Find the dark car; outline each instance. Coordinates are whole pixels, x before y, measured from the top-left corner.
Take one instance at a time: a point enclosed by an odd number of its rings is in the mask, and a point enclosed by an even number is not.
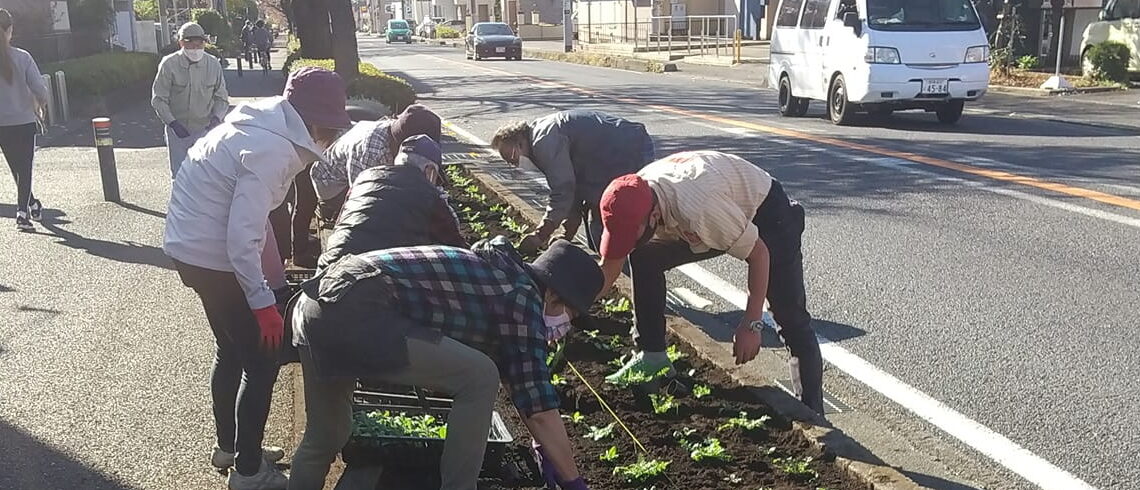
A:
[[[468,59],[479,60],[490,57],[502,57],[508,60],[513,59],[522,60],[522,41],[506,23],[495,23],[487,22],[475,24],[466,39],[466,54]]]

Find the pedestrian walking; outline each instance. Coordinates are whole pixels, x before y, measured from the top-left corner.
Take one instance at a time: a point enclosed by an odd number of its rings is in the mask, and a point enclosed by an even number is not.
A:
[[[804,286],[801,245],[805,217],[803,206],[787,197],[780,182],[761,169],[738,156],[712,151],[696,151],[675,154],[646,166],[637,173],[619,177],[609,184],[601,198],[600,209],[604,230],[599,244],[606,289],[614,282],[629,257],[633,285],[636,340],[640,352],[607,380],[617,380],[633,369],[651,374],[671,366],[665,351],[665,271],[682,265],[726,254],[747,262],[748,300],[744,315],[735,330],[733,352],[739,365],[751,360],[759,353],[764,305],[766,299],[792,357],[789,362],[798,394],[806,405],[823,414],[822,363],[818,342],[811,327]]]
[[[583,220],[587,220],[588,244],[596,251],[602,228],[598,215],[598,203],[604,189],[616,177],[638,171],[654,159],[654,143],[643,125],[601,112],[588,110],[572,110],[559,112],[528,122],[514,122],[501,127],[492,138],[491,145],[509,163],[526,168],[535,168],[545,174],[550,192],[545,214],[537,230],[523,238],[519,248],[525,252],[532,252],[545,245],[558,227],[564,228],[559,238],[572,240]]]
[[[281,450],[261,448],[273,387],[279,370],[276,354],[283,337],[283,320],[277,308],[277,298],[266,281],[272,275],[262,267],[275,261],[265,260],[268,213],[282,203],[295,176],[313,160],[319,159],[339,131],[349,126],[344,82],[336,73],[316,68],[305,68],[291,74],[282,96],[239,105],[220,126],[206,135],[201,144],[194,147],[176,177],[168,209],[163,250],[173,260],[182,282],[198,294],[217,343],[211,386],[218,442],[210,462],[220,468],[235,466],[227,479],[230,490],[284,489],[287,478],[271,464],[283,456]]]
[[[43,203],[34,196],[32,189],[33,166],[40,111],[48,106],[50,94],[44,83],[35,60],[27,51],[11,46],[15,22],[9,11],[0,8],[0,148],[10,169],[17,188],[16,212],[15,217],[17,231],[34,231],[33,221],[42,220]]]
[[[252,36],[253,24],[250,20],[246,20],[241,32],[240,38],[242,43],[242,54],[247,61],[247,65],[251,70],[253,69],[252,48]]]
[[[200,25],[190,21],[179,28],[178,37],[181,50],[163,58],[152,86],[152,105],[159,119],[166,125],[165,134],[172,178],[176,176],[191,147],[210,129],[218,125],[229,109],[228,94],[221,64],[218,59],[205,53],[206,33]]]
[[[289,311],[295,344],[299,347],[305,388],[306,426],[304,437],[292,461],[293,475],[289,490],[318,490],[323,487],[329,466],[349,438],[352,426],[352,396],[356,378],[362,377],[435,390],[454,397],[439,469],[441,490],[475,490],[486,447],[492,412],[500,384],[507,385],[512,401],[538,446],[544,476],[553,488],[582,490],[587,488],[575,465],[573,450],[559,414],[560,403],[546,360],[549,345],[569,332],[571,318],[586,314],[604,280],[596,262],[584,251],[565,241],[557,241],[533,263],[527,264],[503,236],[476,244],[472,250],[443,246],[404,247],[345,255],[305,283]]]
[[[265,24],[264,20],[258,20],[250,34],[251,40],[258,54],[259,61],[265,73],[272,69],[270,61],[270,52],[272,45],[272,36]]]

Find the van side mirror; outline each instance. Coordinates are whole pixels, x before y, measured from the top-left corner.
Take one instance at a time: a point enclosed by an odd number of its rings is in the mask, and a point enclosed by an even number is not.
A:
[[[858,12],[852,11],[848,11],[843,14],[843,22],[844,26],[851,28],[857,29],[861,27],[861,23]]]

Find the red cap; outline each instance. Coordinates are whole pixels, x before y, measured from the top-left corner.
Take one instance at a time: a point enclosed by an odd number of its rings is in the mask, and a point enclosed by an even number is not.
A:
[[[639,229],[645,222],[653,207],[653,192],[647,181],[635,174],[627,174],[613,180],[607,187],[600,200],[600,211],[604,229],[601,239],[599,251],[603,258],[624,258],[632,252],[640,237]]]

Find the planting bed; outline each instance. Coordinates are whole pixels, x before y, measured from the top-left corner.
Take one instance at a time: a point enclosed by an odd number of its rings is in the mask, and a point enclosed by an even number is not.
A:
[[[561,356],[551,356],[566,422],[580,469],[593,489],[630,488],[684,489],[865,489],[869,487],[833,464],[766,407],[754,401],[747,389],[736,385],[726,373],[696,355],[686,344],[671,347],[679,377],[656,391],[606,384],[602,378],[616,370],[620,360],[633,349],[629,333],[632,325],[629,301],[616,297],[595,307],[591,325],[581,327],[568,337]],[[501,234],[516,240],[526,231],[520,216],[457,167],[448,166],[452,182],[449,192],[466,236],[471,242]],[[530,437],[502,391],[498,407],[515,436],[518,449],[527,447]],[[660,474],[635,481],[615,475],[615,468],[632,466],[640,461],[668,463]],[[484,488],[534,488],[523,483],[490,484]],[[672,396],[673,407],[667,407],[668,396]],[[601,457],[609,451],[610,462]]]

